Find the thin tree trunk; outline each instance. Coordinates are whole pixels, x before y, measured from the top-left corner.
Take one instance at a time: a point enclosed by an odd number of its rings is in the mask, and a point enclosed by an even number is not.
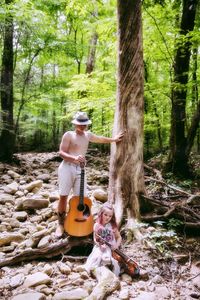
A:
[[[15,135],[19,134],[18,133],[19,128],[19,124],[21,113],[23,109],[26,102],[27,101],[25,96],[27,87],[29,82],[31,70],[35,59],[39,54],[42,49],[40,48],[38,48],[31,59],[29,63],[25,78],[23,83],[21,96],[20,103],[16,119],[15,130]]]
[[[2,60],[1,77],[1,86],[0,90],[1,94],[1,111],[2,127],[0,139],[0,160],[5,160],[10,161],[12,160],[15,144],[15,137],[13,127],[14,123],[13,116],[13,54],[13,18],[10,14],[5,17],[4,43]],[[12,0],[7,0],[4,2],[8,5],[12,3]]]
[[[177,48],[175,57],[174,68],[174,79],[172,85],[172,106],[171,123],[170,146],[170,152],[168,162],[168,168],[172,170],[176,174],[187,176],[189,173],[188,158],[186,154],[187,142],[185,133],[186,111],[186,102],[187,90],[186,86],[188,82],[188,76],[190,60],[191,50],[191,42],[188,36],[189,32],[193,31],[194,27],[195,17],[197,4],[197,0],[183,0],[183,8],[180,31],[181,36],[187,40],[184,42],[180,42],[180,36],[176,42]]]
[[[94,30],[91,37],[90,42],[89,49],[86,66],[86,74],[90,74],[94,71],[95,65],[95,63],[96,47],[98,39],[98,35],[96,31],[97,30]],[[95,21],[96,18],[97,20],[98,14],[98,7],[97,2],[96,0],[92,0],[93,5],[94,7],[94,11],[93,9],[92,15]]]
[[[200,102],[198,99],[198,94],[199,96],[198,89],[197,73],[198,67],[198,63],[197,65],[198,57],[198,49],[196,46],[193,50],[192,61],[193,59],[193,68],[192,77],[193,81],[192,94],[192,106],[197,109],[196,110],[194,113],[191,124],[191,126],[188,132],[187,141],[187,145],[186,154],[188,157],[188,161],[189,159],[189,157],[192,147],[193,146],[195,137],[197,136],[197,153],[199,149],[199,142],[198,144],[199,138],[199,131],[200,111]]]
[[[111,148],[110,176],[109,185],[109,200],[115,203],[116,220],[120,224],[123,219],[123,215],[126,214],[128,218],[128,222],[127,226],[132,229],[131,227],[135,221],[135,218],[140,218],[139,205],[139,200],[140,194],[144,192],[143,157],[143,67],[142,37],[141,4],[141,0],[118,0],[118,36],[119,40],[118,59],[118,83],[117,98],[113,133],[116,134],[122,130],[126,131],[123,141],[117,145],[113,144]]]
[[[86,72],[87,74],[91,74],[93,72],[95,65],[95,59],[96,47],[98,38],[98,34],[95,32],[94,32],[90,41],[90,44],[88,57],[86,65]]]

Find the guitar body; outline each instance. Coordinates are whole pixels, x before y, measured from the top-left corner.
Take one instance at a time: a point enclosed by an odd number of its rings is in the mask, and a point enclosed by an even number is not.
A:
[[[64,229],[69,235],[79,237],[90,235],[93,231],[93,227],[94,223],[92,213],[91,215],[91,210],[92,202],[88,197],[84,197],[82,202],[80,204],[80,197],[78,196],[73,196],[69,201],[69,210],[65,219],[64,225]]]

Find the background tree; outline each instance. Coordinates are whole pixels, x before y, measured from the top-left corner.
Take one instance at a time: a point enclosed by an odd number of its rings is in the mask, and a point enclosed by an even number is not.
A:
[[[190,148],[191,150],[191,136],[194,140],[195,132],[197,130],[198,118],[200,119],[199,106],[197,107],[197,111],[198,117],[195,113],[195,125],[192,121],[192,127],[189,131],[188,138],[186,136],[186,104],[187,94],[188,88],[187,88],[189,73],[191,50],[192,43],[191,42],[191,36],[190,32],[194,29],[197,4],[197,0],[184,0],[183,2],[182,15],[180,29],[180,34],[176,40],[176,51],[174,63],[174,77],[172,85],[172,108],[171,123],[170,146],[170,151],[168,165],[175,174],[188,175],[189,173],[188,159],[189,159],[188,143],[190,139]],[[191,135],[191,131],[193,132],[192,136]]]
[[[142,40],[141,0],[118,0],[118,38],[119,42],[118,55],[118,77],[117,96],[115,116],[114,127],[114,134],[122,130],[126,131],[125,137],[121,143],[112,146],[111,155],[109,188],[110,192],[110,199],[115,203],[117,223],[121,223],[125,213],[128,217],[128,222],[127,227],[132,230],[135,223],[135,218],[139,218],[139,200],[140,194],[144,192],[143,159],[143,63]]]
[[[5,8],[7,12],[5,18],[4,26],[3,45],[2,63],[1,70],[1,86],[0,90],[1,102],[1,119],[2,125],[1,123],[0,143],[1,147],[0,148],[0,159],[10,161],[12,157],[14,151],[15,143],[15,138],[13,124],[14,126],[13,119],[13,55],[14,57],[13,50],[13,18],[11,13],[10,13],[12,9],[11,5],[13,0],[5,0]]]

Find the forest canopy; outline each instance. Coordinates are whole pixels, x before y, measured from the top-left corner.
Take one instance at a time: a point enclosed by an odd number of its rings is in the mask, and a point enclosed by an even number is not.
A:
[[[92,1],[87,2],[80,0],[65,1],[61,0],[56,1],[35,0],[31,1],[1,0],[0,19],[1,95],[1,110],[0,129],[2,134],[6,122],[11,123],[8,131],[13,130],[15,137],[15,147],[14,152],[35,150],[40,151],[57,151],[60,139],[64,131],[71,129],[71,119],[74,113],[79,110],[87,111],[93,122],[91,129],[97,133],[110,136],[112,132],[116,96],[117,76],[117,51],[118,47],[116,1],[112,0]],[[194,27],[184,32],[181,28],[181,21],[187,1],[180,1],[167,0],[163,1],[151,0],[142,1],[144,66],[144,101],[145,105],[144,126],[144,156],[148,157],[169,150],[172,107],[172,91],[182,89],[186,90],[184,129],[187,136],[195,112],[199,112],[198,88],[200,71],[199,64],[199,46],[200,42],[199,25],[199,8],[196,4],[196,13]],[[173,69],[175,64],[177,49],[189,44],[190,56],[187,82],[183,84],[176,80]],[[6,48],[10,50],[7,61],[13,61],[13,76],[11,81],[13,85],[13,107],[5,107],[3,92],[3,71],[5,67]],[[200,147],[198,125],[192,145],[192,151],[199,152]],[[4,118],[7,113],[7,109],[13,111],[8,119]],[[13,50],[9,45],[8,36],[12,40]],[[7,34],[12,31],[12,35]]]

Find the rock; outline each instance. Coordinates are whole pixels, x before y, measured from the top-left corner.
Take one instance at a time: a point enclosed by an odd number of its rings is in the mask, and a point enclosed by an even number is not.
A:
[[[85,281],[84,284],[83,288],[88,291],[89,295],[92,291],[93,287],[93,283],[88,281]]]
[[[5,253],[12,252],[13,252],[16,246],[12,245],[8,246],[5,246],[0,248],[0,251]]]
[[[157,275],[152,278],[152,282],[155,283],[159,284],[163,282],[163,278],[159,275]]]
[[[46,296],[41,293],[35,292],[31,292],[27,293],[21,294],[15,296],[12,298],[10,299],[13,300],[46,300]]]
[[[11,177],[10,176],[5,174],[6,175],[2,175],[1,177],[1,181],[2,180],[6,183],[10,183],[11,179]]]
[[[129,290],[128,289],[124,289],[120,291],[122,292],[119,293],[119,299],[128,300],[129,298]]]
[[[27,277],[24,282],[24,287],[32,287],[42,284],[50,284],[52,281],[50,277],[46,274],[42,272],[37,272],[35,273],[27,276]]]
[[[89,279],[89,275],[88,275],[87,271],[83,271],[85,272],[81,272],[80,277],[85,280]]]
[[[51,194],[50,192],[49,199],[50,202],[54,202],[58,200],[59,200],[59,193],[58,192],[56,193],[57,192],[52,192]]]
[[[26,199],[26,197],[24,196],[16,199],[16,204],[15,209],[16,211],[20,211],[23,210],[23,203]]]
[[[7,218],[3,220],[5,221],[4,222],[9,224],[12,228],[19,228],[20,227],[20,223],[17,219],[13,218]]]
[[[37,176],[38,181],[39,180],[42,180],[43,182],[48,183],[50,179],[50,175],[48,174],[41,174]]]
[[[155,289],[155,294],[156,294],[158,299],[162,299],[169,298],[171,299],[171,295],[167,287],[165,286],[157,286]]]
[[[158,300],[155,294],[151,292],[143,292],[138,296],[133,299],[135,300]],[[159,300],[163,299],[164,298],[160,298]]]
[[[14,197],[11,195],[3,193],[4,194],[0,194],[0,204],[10,203],[13,204],[15,203]]]
[[[124,273],[123,275],[122,273],[121,279],[122,277],[122,281],[126,282],[127,284],[131,284],[132,282],[132,280],[131,276],[127,275],[129,274]]]
[[[0,246],[7,245],[11,243],[13,241],[17,242],[21,242],[25,238],[22,234],[18,233],[9,233],[5,232],[1,234],[0,237]]]
[[[23,211],[19,211],[21,212],[15,212],[13,215],[14,218],[22,222],[27,220],[27,216],[28,216],[27,212]]]
[[[89,295],[87,291],[81,288],[76,288],[78,289],[70,290],[66,290],[65,292],[65,290],[57,294],[53,297],[53,300],[76,300],[83,299],[87,299],[89,298],[85,298]]]
[[[38,231],[33,234],[32,235],[32,239],[37,241],[40,240],[47,235],[49,235],[50,232],[49,229],[43,229],[43,226],[41,229],[43,230],[37,229],[40,231]]]
[[[101,189],[97,189],[94,191],[93,192],[92,196],[97,200],[104,202],[106,202],[108,200],[108,196],[106,192]]]
[[[71,272],[71,268],[65,264],[61,262],[60,262],[57,264],[59,269],[62,274],[69,275]],[[76,277],[75,279],[77,279]]]
[[[0,232],[8,231],[7,225],[5,224],[1,224],[0,227]]]
[[[35,188],[41,188],[43,183],[42,180],[38,180],[34,181],[28,184],[24,187],[25,190],[29,190],[27,191],[30,192]]]
[[[20,175],[14,171],[12,170],[8,170],[7,174],[13,179],[21,178],[20,177]]]
[[[31,198],[27,198],[23,201],[22,206],[23,204],[23,209],[35,209],[33,210],[37,209],[40,209],[48,207],[49,203],[48,199],[41,198],[37,196],[33,197]]]
[[[17,191],[19,186],[17,182],[16,183],[15,181],[11,183],[4,187],[4,192],[8,194],[14,195]]]
[[[18,274],[12,277],[10,282],[10,286],[14,288],[15,288],[21,285],[24,281],[24,274],[20,274],[22,273]]]
[[[19,198],[24,196],[24,192],[19,190],[15,193],[15,196],[19,197]]]
[[[120,287],[120,282],[118,277],[116,277],[116,275],[108,269],[106,267],[102,266],[97,268],[93,271],[94,275],[97,279],[98,280],[98,284],[95,287],[92,292],[87,299],[88,300],[93,300],[93,299],[97,300],[101,300],[105,299],[105,296],[111,293],[116,290]]]
[[[37,248],[38,247],[39,248],[43,248],[48,246],[49,244],[49,240],[50,242],[51,236],[49,235],[44,237],[43,237],[38,244]]]
[[[45,264],[45,266],[43,268],[43,272],[50,276],[52,275],[54,270],[52,266],[49,264]]]

